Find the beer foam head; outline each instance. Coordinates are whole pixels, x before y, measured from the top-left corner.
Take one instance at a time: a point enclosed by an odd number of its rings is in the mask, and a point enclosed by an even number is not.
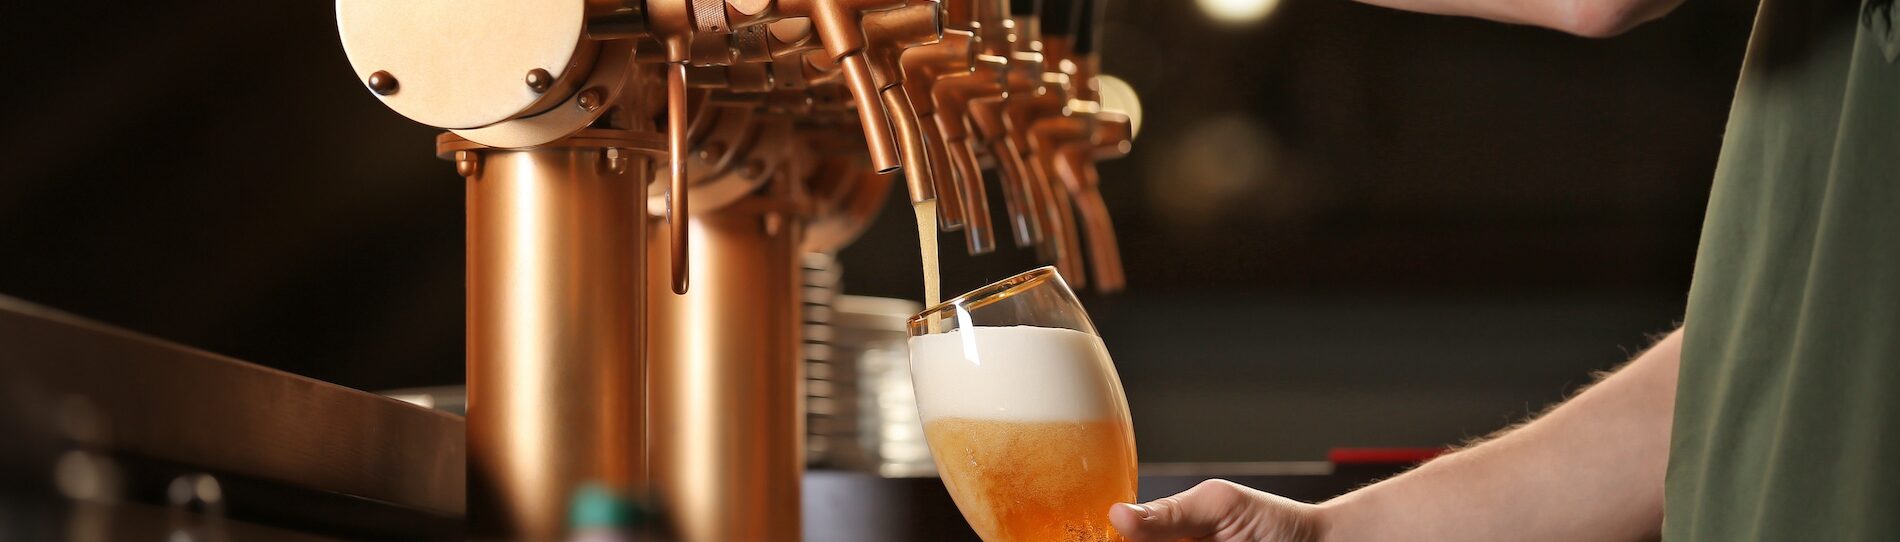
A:
[[[912,372],[920,414],[925,422],[941,418],[961,418],[1024,421],[1102,420],[1126,416],[1120,386],[1102,340],[1094,335],[1067,329],[1024,326],[995,327],[971,326],[947,332],[914,337],[909,340]]]

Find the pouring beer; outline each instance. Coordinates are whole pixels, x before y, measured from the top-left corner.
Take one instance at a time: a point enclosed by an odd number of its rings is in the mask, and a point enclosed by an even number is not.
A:
[[[984,287],[924,311],[909,321],[912,376],[926,438],[946,487],[969,525],[987,542],[1122,541],[1106,517],[1111,504],[1135,501],[1137,484],[1136,450],[1125,396],[1106,348],[1071,290],[1053,267],[1042,267]]]

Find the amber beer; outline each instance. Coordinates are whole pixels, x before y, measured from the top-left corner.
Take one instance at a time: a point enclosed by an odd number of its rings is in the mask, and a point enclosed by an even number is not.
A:
[[[944,483],[969,524],[987,542],[1122,541],[1106,518],[1111,504],[1135,500],[1137,479],[1135,448],[1127,408],[1112,364],[1098,336],[1074,330],[1025,326],[971,327],[911,338],[912,369],[926,436]]]
[[[1095,541],[1122,540],[1106,520],[1106,512],[1113,503],[1133,501],[1136,489],[1136,465],[1126,425],[1116,421],[1053,422],[1021,422],[952,418],[929,422],[924,429],[933,449],[948,452],[955,461],[939,466],[942,479],[969,523],[987,541]]]

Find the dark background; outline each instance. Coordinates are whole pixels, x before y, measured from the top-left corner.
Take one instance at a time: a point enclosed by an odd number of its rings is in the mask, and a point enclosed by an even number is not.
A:
[[[1314,459],[1333,446],[1441,445],[1484,434],[1589,382],[1591,371],[1612,367],[1680,317],[1711,172],[1754,3],[1699,0],[1621,38],[1589,40],[1531,28],[1396,12],[1335,0],[1285,0],[1263,23],[1217,25],[1188,1],[1112,3],[1103,66],[1141,92],[1145,120],[1132,156],[1101,167],[1132,285],[1126,294],[1085,299],[1118,362],[1135,416],[1144,461]],[[462,186],[451,165],[432,157],[432,130],[386,110],[355,81],[336,38],[331,2],[232,5],[208,2],[11,3],[0,9],[7,83],[0,115],[0,292],[178,342],[350,386],[371,389],[460,382],[462,358]],[[918,297],[918,268],[908,213],[895,200],[876,226],[841,255],[850,294]],[[945,236],[945,291],[963,291],[1036,264],[1020,251],[968,258],[955,234]]]

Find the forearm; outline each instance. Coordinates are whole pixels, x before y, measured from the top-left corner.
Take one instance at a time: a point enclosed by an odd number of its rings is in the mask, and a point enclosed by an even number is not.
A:
[[[1359,0],[1369,4],[1409,11],[1479,18],[1508,23],[1538,26],[1584,36],[1601,37],[1618,34],[1640,24],[1660,17],[1680,4],[1682,0]]]
[[[1326,502],[1319,510],[1327,541],[1397,540],[1631,540],[1653,535],[1660,527],[1663,510],[1663,488],[1682,336],[1679,329],[1602,381],[1538,419],[1493,440],[1434,460],[1408,473]]]

